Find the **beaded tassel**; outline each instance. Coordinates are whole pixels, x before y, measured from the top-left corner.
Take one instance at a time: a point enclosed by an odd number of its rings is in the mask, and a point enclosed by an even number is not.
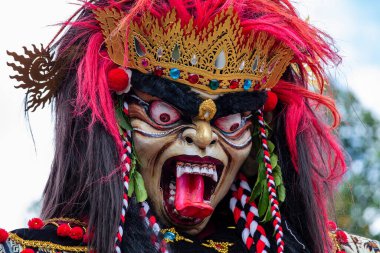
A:
[[[257,115],[258,113],[258,119],[260,134],[262,142],[262,145],[264,153],[264,162],[266,170],[266,175],[269,194],[269,198],[271,207],[271,212],[273,219],[273,224],[274,228],[277,247],[277,253],[283,253],[284,251],[283,231],[280,212],[278,199],[277,197],[276,186],[272,172],[272,167],[270,159],[270,152],[267,143],[267,133],[266,129],[262,110],[258,110]]]
[[[122,162],[123,168],[122,166],[123,186],[123,200],[122,213],[121,213],[119,226],[115,241],[115,251],[118,253],[122,253],[120,248],[124,231],[123,229],[125,224],[125,220],[128,207],[128,198],[129,178],[129,174],[131,167],[131,156],[132,152],[131,137],[131,131],[124,132],[122,137],[123,143],[124,153],[122,157]],[[129,115],[128,104],[124,103],[123,110],[126,115]]]

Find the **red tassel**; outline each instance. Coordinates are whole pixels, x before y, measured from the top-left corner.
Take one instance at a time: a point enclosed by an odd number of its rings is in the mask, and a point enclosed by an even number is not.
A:
[[[2,243],[6,242],[7,238],[8,240],[9,234],[6,230],[5,230],[0,228],[0,243]]]
[[[75,228],[72,228],[69,236],[71,236],[69,237],[75,240],[82,240],[83,236],[84,236],[84,232],[82,228],[78,227],[73,227]]]
[[[57,235],[62,237],[66,237],[70,235],[71,229],[71,227],[67,224],[62,224],[58,226],[57,231]]]
[[[276,107],[278,102],[278,98],[276,94],[274,92],[270,91],[268,91],[267,94],[267,99],[264,105],[264,110],[265,112],[269,112],[273,111]]]
[[[39,218],[34,218],[30,220],[29,219],[28,225],[29,229],[38,230],[39,230],[44,227],[44,222]]]
[[[129,76],[125,70],[121,68],[117,68],[110,70],[108,73],[108,84],[110,89],[117,92],[121,92],[127,89],[129,85]]]

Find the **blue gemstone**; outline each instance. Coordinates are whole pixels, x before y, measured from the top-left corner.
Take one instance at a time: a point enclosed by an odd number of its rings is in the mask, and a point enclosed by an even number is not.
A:
[[[173,241],[175,240],[176,236],[174,233],[168,231],[168,232],[165,233],[164,236],[165,239]]]
[[[252,86],[252,80],[245,80],[244,83],[243,87],[245,91],[249,90]]]
[[[170,68],[170,77],[173,79],[178,79],[180,76],[180,70],[176,68],[172,68],[171,70]]]

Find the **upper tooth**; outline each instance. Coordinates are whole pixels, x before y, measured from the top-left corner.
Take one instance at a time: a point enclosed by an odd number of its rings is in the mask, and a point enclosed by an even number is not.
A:
[[[177,178],[181,177],[183,175],[185,171],[184,172],[184,167],[180,166],[177,166]]]
[[[174,190],[170,190],[170,195],[174,196],[175,194],[176,196],[176,192]]]
[[[194,166],[193,169],[193,173],[200,173],[200,167],[198,166]]]
[[[218,175],[215,169],[213,172],[212,178],[216,183],[218,180]]]
[[[176,186],[172,183],[170,183],[169,187],[171,190],[175,190],[176,188]]]
[[[186,166],[185,169],[186,174],[187,173],[191,173],[192,172],[192,168],[190,166]]]
[[[204,174],[206,174],[208,171],[208,169],[204,167],[201,168],[201,173]]]

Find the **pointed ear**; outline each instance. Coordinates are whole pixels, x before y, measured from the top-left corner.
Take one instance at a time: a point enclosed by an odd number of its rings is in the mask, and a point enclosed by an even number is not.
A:
[[[126,38],[126,30],[124,26],[121,21],[125,17],[125,13],[114,8],[108,8],[100,9],[100,8],[93,11],[98,22],[102,30],[103,35],[106,45],[108,54],[112,61],[117,64],[121,66],[126,66],[124,59],[125,54]]]

